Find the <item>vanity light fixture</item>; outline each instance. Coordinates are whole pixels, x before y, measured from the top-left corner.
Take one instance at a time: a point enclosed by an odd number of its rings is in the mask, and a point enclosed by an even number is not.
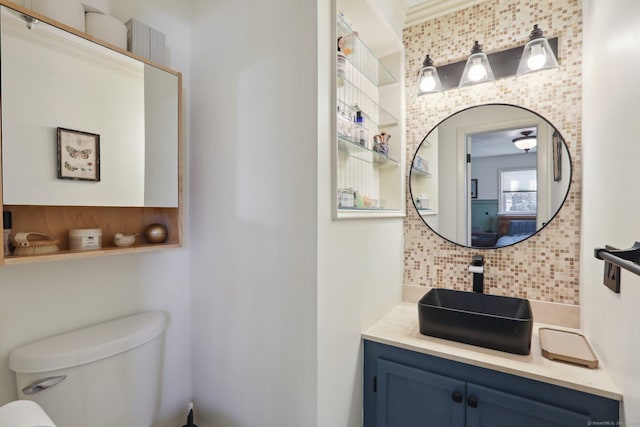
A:
[[[416,95],[420,96],[431,93],[443,92],[441,81],[436,68],[433,64],[433,60],[427,54],[419,72],[417,82]]]
[[[517,69],[516,76],[520,76],[529,73],[548,69],[559,68],[559,65],[548,41],[544,36],[542,31],[536,23],[529,37],[529,41],[525,46]]]
[[[536,147],[537,143],[537,135],[531,135],[534,131],[528,130],[521,132],[522,136],[515,138],[512,141],[515,146],[520,149],[528,153],[532,148]]]
[[[494,74],[486,54],[482,52],[482,45],[480,45],[478,41],[476,41],[468,58],[458,86],[459,88],[482,83],[495,81]]]
[[[518,76],[537,71],[555,68],[559,67],[557,58],[558,38],[546,39],[536,23],[526,45],[488,54],[482,53],[482,46],[476,41],[470,56],[467,60],[448,64],[435,68],[428,54],[419,72],[416,92],[417,96],[459,88],[512,76]],[[422,76],[426,74],[429,69],[434,78],[430,83],[424,82],[425,89],[430,85],[434,85],[434,90],[421,90],[420,87],[423,83]],[[441,89],[435,90],[437,80],[441,84]]]

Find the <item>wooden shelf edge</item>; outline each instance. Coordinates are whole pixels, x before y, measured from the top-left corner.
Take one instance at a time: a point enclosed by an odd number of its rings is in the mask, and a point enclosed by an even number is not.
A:
[[[4,265],[15,265],[39,262],[60,260],[67,259],[80,259],[106,255],[125,254],[129,254],[137,252],[148,252],[182,247],[181,243],[166,243],[164,244],[156,244],[140,245],[125,247],[108,247],[97,250],[79,251],[75,251],[63,250],[56,253],[44,255],[22,256],[10,256],[4,258]]]

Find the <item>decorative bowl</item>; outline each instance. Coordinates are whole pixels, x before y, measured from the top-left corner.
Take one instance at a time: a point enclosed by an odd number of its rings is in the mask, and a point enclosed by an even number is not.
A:
[[[167,227],[161,224],[157,223],[153,223],[146,227],[144,231],[144,235],[146,239],[149,243],[163,243],[167,240],[168,234]]]

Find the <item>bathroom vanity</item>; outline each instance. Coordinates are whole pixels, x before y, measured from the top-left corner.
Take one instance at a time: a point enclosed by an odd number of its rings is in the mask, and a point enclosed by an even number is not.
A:
[[[538,338],[539,323],[534,325],[531,353],[525,356],[512,354],[421,335],[418,328],[417,305],[409,303],[401,303],[374,325],[363,333],[364,345],[364,427],[393,427],[429,425],[446,426],[538,427],[553,426],[587,426],[591,422],[605,422],[609,425],[617,425],[622,395],[604,368],[590,369],[545,359],[541,354]]]

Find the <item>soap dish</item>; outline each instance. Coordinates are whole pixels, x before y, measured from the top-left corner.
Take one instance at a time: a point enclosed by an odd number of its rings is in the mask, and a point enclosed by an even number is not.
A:
[[[581,365],[594,369],[598,367],[598,360],[589,344],[584,336],[578,333],[548,328],[539,328],[539,337],[542,354],[545,358]]]

